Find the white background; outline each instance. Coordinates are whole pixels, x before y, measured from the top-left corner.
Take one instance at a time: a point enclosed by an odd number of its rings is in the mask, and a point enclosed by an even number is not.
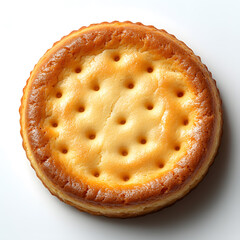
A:
[[[44,1],[30,1],[22,0],[18,1],[0,0],[0,74],[0,180],[1,184],[0,199],[0,239],[36,239],[62,239],[126,239],[165,239],[169,240],[173,239],[184,240],[221,239],[240,240],[240,235],[240,97],[240,13],[240,1],[199,1],[153,1],[149,0],[141,1],[120,0],[115,2],[111,1],[72,0]],[[53,43],[73,30],[92,23],[113,20],[130,20],[134,22],[138,21],[165,29],[187,44],[196,54],[201,56],[202,60],[209,68],[217,82],[223,102],[224,116],[224,131],[221,147],[218,155],[208,174],[195,190],[174,205],[159,212],[142,217],[131,219],[111,219],[103,217],[98,217],[83,213],[61,202],[50,194],[37,178],[26,157],[21,145],[18,109],[23,88],[30,72],[38,60]]]

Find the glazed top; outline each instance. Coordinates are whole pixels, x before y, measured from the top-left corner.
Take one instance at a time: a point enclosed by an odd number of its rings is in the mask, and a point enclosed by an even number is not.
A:
[[[64,192],[79,199],[111,204],[131,203],[155,199],[175,191],[185,185],[194,175],[204,162],[211,148],[215,131],[218,111],[216,106],[217,93],[210,75],[206,68],[187,46],[165,31],[138,24],[113,22],[95,25],[73,32],[55,44],[41,59],[32,72],[24,93],[26,98],[25,125],[22,131],[26,131],[34,159],[47,177]]]

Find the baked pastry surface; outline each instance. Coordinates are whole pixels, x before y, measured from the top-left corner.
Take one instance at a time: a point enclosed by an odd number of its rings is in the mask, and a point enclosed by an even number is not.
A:
[[[185,44],[163,30],[140,24],[114,22],[93,25],[73,32],[56,43],[40,60],[32,71],[25,88],[20,109],[23,145],[29,159],[38,176],[50,192],[65,202],[90,213],[116,217],[131,217],[157,210],[172,203],[186,194],[202,179],[213,160],[219,144],[222,126],[221,102],[218,91],[209,71]]]

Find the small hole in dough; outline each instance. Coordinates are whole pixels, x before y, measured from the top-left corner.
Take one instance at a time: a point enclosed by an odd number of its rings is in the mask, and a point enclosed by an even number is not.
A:
[[[141,144],[146,144],[146,142],[147,142],[145,138],[141,138],[140,141]]]
[[[61,92],[57,92],[56,96],[57,98],[61,98],[62,97],[62,93]]]
[[[100,89],[101,88],[97,85],[96,84],[93,88],[94,91],[99,91]]]
[[[130,176],[123,176],[123,180],[126,182],[127,180],[128,182],[130,178],[128,177]]]
[[[62,153],[65,154],[67,154],[68,151],[65,147],[63,150],[62,148]]]
[[[127,156],[128,155],[128,151],[125,149],[123,150],[121,150],[122,157],[123,156]]]
[[[175,146],[175,150],[178,151],[180,150],[180,146]]]
[[[133,89],[134,88],[134,84],[133,83],[129,83],[127,87],[130,89]]]
[[[119,56],[115,56],[114,59],[114,61],[118,62],[120,59],[120,57]]]
[[[78,109],[79,112],[84,112],[85,110],[86,109],[82,106],[81,105]]]
[[[126,124],[126,120],[124,119],[120,119],[119,122],[119,124],[123,125]]]
[[[96,138],[96,135],[92,133],[91,134],[90,133],[88,137],[91,141],[92,140]]]
[[[183,121],[183,125],[186,125],[184,126],[188,125],[189,122],[188,119],[186,119]]]
[[[163,163],[159,163],[158,166],[159,168],[163,168],[164,166],[164,164]]]
[[[181,91],[182,92],[178,92],[177,95],[179,97],[183,97],[184,93]]]
[[[99,172],[96,172],[93,174],[96,178],[100,176]]]
[[[153,108],[153,104],[147,104],[146,106],[148,110],[152,110]]]
[[[153,72],[153,68],[152,67],[148,67],[147,69],[148,73],[152,73]]]
[[[52,127],[56,128],[58,125],[56,122],[53,122],[52,125]]]
[[[82,68],[79,67],[75,68],[75,72],[78,73],[82,72],[81,71],[81,69]]]

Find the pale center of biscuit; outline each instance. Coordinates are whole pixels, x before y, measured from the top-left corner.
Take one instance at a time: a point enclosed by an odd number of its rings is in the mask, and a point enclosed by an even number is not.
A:
[[[178,62],[171,59],[160,59],[148,52],[142,52],[132,48],[122,47],[116,50],[105,50],[98,54],[79,58],[77,66],[75,63],[65,69],[59,77],[59,82],[54,88],[47,101],[46,112],[47,117],[44,122],[45,129],[50,138],[50,145],[53,158],[59,162],[67,173],[88,183],[108,185],[116,187],[144,183],[161,176],[164,172],[172,169],[175,163],[183,157],[191,146],[190,135],[198,113],[194,109],[194,101],[196,97],[191,90],[185,74],[178,68]]]

